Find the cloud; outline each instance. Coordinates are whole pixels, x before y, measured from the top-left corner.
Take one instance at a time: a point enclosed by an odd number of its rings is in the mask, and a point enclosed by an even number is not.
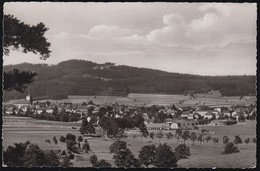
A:
[[[69,33],[65,32],[60,32],[59,34],[52,36],[55,38],[61,39],[65,39],[69,37],[71,35]]]
[[[128,29],[119,28],[118,26],[112,26],[102,25],[98,25],[93,27],[92,27],[87,35],[88,38],[93,39],[111,39],[121,37],[130,34]]]

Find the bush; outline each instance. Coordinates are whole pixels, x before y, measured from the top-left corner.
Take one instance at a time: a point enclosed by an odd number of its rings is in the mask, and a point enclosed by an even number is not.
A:
[[[186,158],[189,156],[190,156],[190,151],[189,147],[184,144],[182,144],[178,145],[175,149],[175,153],[176,152],[179,159]]]
[[[239,144],[243,143],[241,137],[237,135],[236,135],[234,140],[234,144]]]
[[[154,160],[154,165],[158,167],[177,167],[177,163],[178,159],[177,158],[176,153],[171,150],[171,147],[166,144],[162,144],[164,145],[159,145],[159,146],[156,150],[156,152]]]
[[[69,167],[73,165],[70,161],[70,157],[69,156],[65,156],[60,164],[61,167]],[[73,158],[74,158],[74,157],[73,156]]]
[[[45,153],[45,165],[43,166],[59,166],[60,162],[59,164],[59,158],[57,154],[57,153],[52,150],[48,151]]]
[[[239,151],[237,147],[231,142],[227,144],[226,143],[225,149],[223,153],[223,154],[227,154],[238,153]]]

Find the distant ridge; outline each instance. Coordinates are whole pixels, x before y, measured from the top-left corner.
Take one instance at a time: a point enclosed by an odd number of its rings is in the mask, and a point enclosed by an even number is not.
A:
[[[23,63],[21,64],[3,66],[5,72],[16,68],[20,70],[33,71],[38,73],[38,75],[30,86],[31,91],[33,96],[38,97],[47,97],[55,99],[60,99],[72,94],[75,95],[114,95],[125,96],[129,93],[142,93],[173,94],[185,94],[204,93],[213,90],[218,90],[225,96],[236,96],[255,95],[256,76],[203,76],[187,74],[173,73],[158,70],[143,68],[132,67],[123,65],[117,65],[108,62],[104,64],[100,64],[89,61],[72,59],[74,60],[63,61],[56,65],[38,64]],[[4,100],[24,98],[27,93],[19,93],[14,91],[12,92],[4,92]]]

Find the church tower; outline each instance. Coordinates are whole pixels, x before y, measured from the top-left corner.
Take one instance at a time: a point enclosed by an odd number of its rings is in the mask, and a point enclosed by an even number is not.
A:
[[[32,105],[33,99],[32,101],[31,91],[29,89],[29,93],[26,97],[26,101],[29,101]]]

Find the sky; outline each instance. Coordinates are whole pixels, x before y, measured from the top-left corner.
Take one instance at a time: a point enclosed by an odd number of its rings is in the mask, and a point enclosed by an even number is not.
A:
[[[72,59],[81,59],[99,63],[113,62],[119,65],[125,65],[163,70],[163,71],[203,75],[256,75],[256,15],[257,8],[255,3],[169,3],[165,2],[151,3],[82,3],[26,2],[10,2],[4,4],[4,14],[11,14],[27,24],[35,25],[42,21],[49,29],[44,35],[51,44],[51,56],[46,60],[41,60],[39,55],[28,53],[25,54],[20,51],[12,50],[8,56],[3,56],[4,65],[23,63],[37,63],[56,64],[60,62]]]

